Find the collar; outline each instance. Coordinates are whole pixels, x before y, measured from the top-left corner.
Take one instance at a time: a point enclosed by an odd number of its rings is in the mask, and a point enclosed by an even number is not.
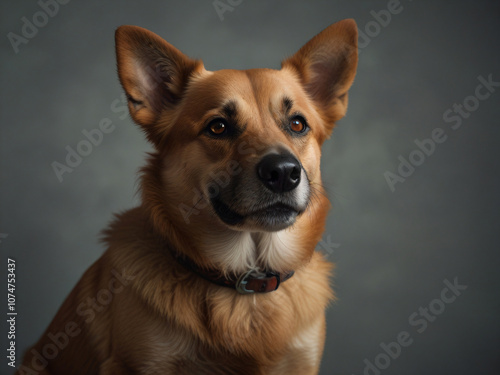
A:
[[[193,272],[204,279],[217,285],[234,289],[241,294],[266,293],[277,290],[280,284],[293,276],[295,271],[285,273],[280,273],[272,271],[261,272],[253,269],[239,275],[235,273],[230,273],[226,278],[219,270],[213,269],[208,269],[200,267],[191,259],[185,255],[171,249],[171,253],[178,263],[179,263],[187,269]]]

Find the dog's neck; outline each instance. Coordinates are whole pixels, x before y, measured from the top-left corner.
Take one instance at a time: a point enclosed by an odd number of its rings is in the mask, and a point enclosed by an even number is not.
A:
[[[192,260],[200,266],[218,270],[224,276],[243,274],[251,270],[265,272],[270,271],[285,274],[295,269],[304,263],[308,258],[301,246],[305,246],[302,241],[298,238],[293,229],[289,229],[277,232],[261,232],[237,231],[228,229],[218,230],[197,227],[188,237],[186,234],[174,236],[172,240],[181,239],[182,243],[173,244],[174,249]],[[171,244],[172,237],[164,239]]]
[[[249,270],[271,270],[281,273],[290,271],[296,267],[303,252],[300,251],[299,244],[292,230],[289,229],[278,232],[262,232],[234,231],[228,230],[217,233],[208,231],[204,233],[203,240],[198,242],[198,245],[203,254],[218,268],[224,273],[243,273]]]
[[[278,289],[281,283],[287,280],[294,275],[295,271],[291,270],[286,273],[282,273],[267,269],[251,268],[241,273],[225,273],[218,269],[209,269],[196,263],[186,255],[179,252],[170,245],[167,250],[175,258],[177,262],[187,270],[219,286],[230,288],[234,289],[241,294],[266,293],[274,291]]]

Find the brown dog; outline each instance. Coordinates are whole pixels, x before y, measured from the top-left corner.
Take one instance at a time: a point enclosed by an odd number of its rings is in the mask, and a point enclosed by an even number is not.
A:
[[[331,267],[314,249],[322,234],[329,204],[322,188],[320,173],[320,146],[330,134],[335,122],[344,116],[347,106],[347,92],[354,79],[357,62],[357,29],[354,20],[344,20],[328,27],[282,63],[281,70],[264,69],[207,71],[201,62],[190,59],[152,32],[133,26],[121,26],[115,34],[119,77],[127,96],[131,117],[140,125],[156,149],[141,172],[142,205],[118,216],[104,234],[108,249],[86,272],[66,300],[39,342],[27,352],[18,374],[208,374],[317,374],[325,338],[325,309],[332,296],[328,279]]]

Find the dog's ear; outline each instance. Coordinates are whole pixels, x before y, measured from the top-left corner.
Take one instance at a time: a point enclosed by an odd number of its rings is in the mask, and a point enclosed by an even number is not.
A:
[[[154,138],[154,127],[161,113],[166,109],[174,107],[181,97],[190,76],[195,72],[204,69],[201,61],[190,59],[160,37],[152,32],[136,26],[121,26],[116,30],[115,37],[118,73],[120,81],[127,95],[129,111],[135,122],[144,127],[149,138]]]
[[[326,124],[326,130],[329,135],[335,122],[346,114],[348,99],[348,91],[353,82],[356,72],[358,57],[357,41],[358,37],[356,22],[350,18],[331,25],[314,37],[295,54],[282,62],[282,68],[294,70],[298,75],[306,91],[316,104]]]

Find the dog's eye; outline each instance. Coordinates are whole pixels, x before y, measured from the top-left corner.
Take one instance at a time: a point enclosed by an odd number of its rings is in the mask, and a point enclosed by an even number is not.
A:
[[[298,133],[302,133],[306,131],[307,127],[305,120],[299,117],[294,117],[290,122],[290,128],[293,132]]]
[[[211,135],[219,136],[224,134],[227,130],[227,125],[224,120],[220,119],[216,119],[209,123],[208,128],[207,128]]]

